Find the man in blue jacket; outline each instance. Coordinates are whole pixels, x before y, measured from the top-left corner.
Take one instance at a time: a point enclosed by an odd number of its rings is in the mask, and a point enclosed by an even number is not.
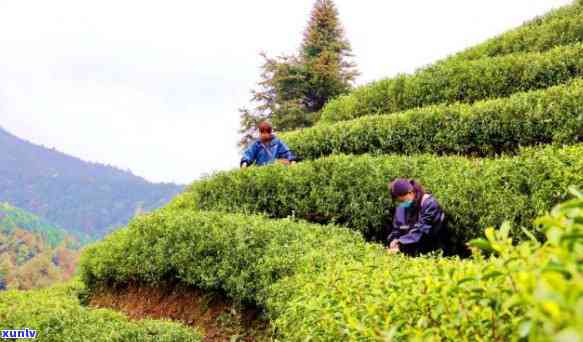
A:
[[[274,163],[276,160],[286,165],[291,164],[295,162],[295,157],[286,145],[286,144],[274,136],[271,125],[267,122],[263,122],[258,125],[259,135],[259,139],[249,146],[244,153],[240,164],[243,168],[253,164],[260,166]]]

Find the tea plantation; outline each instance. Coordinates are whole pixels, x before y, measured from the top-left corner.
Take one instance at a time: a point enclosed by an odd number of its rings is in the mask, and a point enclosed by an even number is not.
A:
[[[136,218],[128,225],[85,249],[81,259],[81,278],[88,296],[102,288],[137,282],[152,285],[177,281],[205,290],[221,292],[239,303],[260,308],[271,323],[273,339],[285,341],[385,341],[398,340],[501,341],[512,340],[545,341],[583,341],[583,183],[583,2],[577,1],[507,33],[413,73],[366,85],[328,103],[317,126],[281,135],[305,161],[291,166],[275,165],[216,173],[196,182],[164,208]],[[384,243],[394,207],[386,184],[397,176],[417,179],[438,199],[446,213],[452,237],[445,256],[438,253],[415,258],[387,253]],[[197,339],[197,332],[190,334],[178,327],[167,330],[165,323],[131,323],[108,311],[91,311],[70,298],[63,310],[74,312],[62,321],[44,311],[23,311],[11,316],[13,327],[32,321],[50,331],[49,320],[63,329],[101,319],[119,336],[143,336],[145,330],[161,335],[160,340]],[[27,295],[11,292],[0,295],[0,318],[5,319],[7,304],[19,300],[53,307],[45,293]]]
[[[43,289],[28,291],[19,291],[13,290],[0,292],[0,322],[2,330],[16,330],[27,329],[36,331],[36,340],[56,342],[70,341],[202,341],[202,335],[193,329],[174,322],[166,321],[144,320],[133,322],[123,315],[108,309],[90,309],[80,304],[87,294],[85,287],[78,279],[65,284],[61,284],[48,289]]]

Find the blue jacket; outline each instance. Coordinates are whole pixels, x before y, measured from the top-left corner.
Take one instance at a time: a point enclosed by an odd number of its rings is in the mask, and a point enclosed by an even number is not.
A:
[[[397,207],[393,219],[392,229],[388,237],[389,243],[396,238],[402,246],[416,247],[422,248],[414,248],[423,250],[432,249],[430,245],[434,245],[438,243],[440,232],[442,234],[445,215],[442,209],[433,196],[427,194],[418,212],[415,207],[405,208],[401,207]],[[414,246],[421,244],[425,246]]]
[[[256,141],[246,149],[241,160],[241,164],[243,163],[260,165],[264,165],[272,163],[277,159],[295,160],[295,157],[286,144],[274,136],[273,136],[272,140],[265,145],[259,140]]]

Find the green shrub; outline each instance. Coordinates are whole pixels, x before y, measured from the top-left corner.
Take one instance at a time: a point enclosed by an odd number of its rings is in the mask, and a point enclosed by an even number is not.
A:
[[[581,3],[577,3],[554,10],[541,17],[531,20],[517,28],[502,34],[478,45],[465,50],[443,61],[447,62],[452,59],[477,59],[490,56],[497,56],[519,52],[542,52],[557,46],[566,45],[583,42],[583,7]]]
[[[456,60],[427,67],[411,75],[401,75],[391,79],[382,80],[355,89],[351,94],[343,96],[329,102],[323,109],[320,122],[329,123],[351,119],[365,115],[386,114],[434,104],[458,102],[469,103],[490,98],[505,97],[517,92],[545,88],[566,82],[574,77],[583,76],[583,44],[579,43],[574,45],[558,47],[543,53],[521,53],[470,61]]]
[[[424,153],[447,154],[462,154],[480,156],[491,156],[505,152],[516,152],[520,146],[534,145],[547,143],[570,144],[583,141],[583,79],[578,79],[568,84],[532,92],[516,94],[510,97],[469,104],[442,105],[411,110],[391,115],[369,116],[330,125],[322,125],[284,134],[280,136],[297,155],[307,159],[314,159],[331,154],[344,153],[358,154],[367,153],[398,153],[407,154]]]
[[[155,284],[175,279],[202,289],[219,291],[238,301],[255,304],[262,304],[271,285],[280,279],[293,274],[308,266],[325,265],[330,258],[350,257],[360,255],[366,246],[360,235],[346,228],[300,223],[287,219],[275,221],[263,217],[215,212],[201,212],[189,210],[162,210],[133,220],[128,227],[110,235],[103,241],[87,248],[81,259],[80,267],[83,280],[92,291],[100,287],[132,281]]]
[[[344,340],[412,340],[530,340],[577,341],[583,339],[583,313],[580,308],[583,295],[583,269],[580,262],[583,254],[583,195],[556,208],[551,215],[538,220],[546,232],[547,242],[526,241],[514,247],[507,235],[511,228],[506,223],[498,232],[490,228],[486,232],[487,240],[478,240],[473,243],[488,250],[493,256],[485,258],[477,253],[472,259],[464,260],[427,257],[415,259],[398,256],[368,254],[364,259],[352,261],[349,265],[331,265],[325,272],[300,274],[280,282],[274,291],[288,294],[286,302],[275,300],[269,303],[271,310],[278,313],[274,325],[286,340],[300,341],[308,338],[325,341]]]
[[[531,340],[576,339],[583,335],[583,318],[579,307],[583,292],[580,260],[583,256],[583,196],[554,210],[552,215],[536,221],[544,226],[547,242],[526,241],[515,247],[511,244],[509,224],[504,224],[500,230],[486,229],[486,239],[472,241],[473,245],[488,250],[489,258],[476,253],[472,259],[424,257],[416,258],[388,254],[378,245],[365,243],[359,236],[345,229],[251,216],[184,210],[169,208],[135,219],[126,230],[125,249],[110,248],[115,242],[114,234],[88,248],[93,252],[84,256],[83,274],[96,284],[109,282],[112,274],[126,274],[134,280],[152,281],[157,269],[174,269],[168,276],[196,285],[223,289],[233,296],[254,301],[266,310],[281,340],[291,341],[386,340],[426,339],[435,340],[514,340],[525,337]],[[111,271],[96,274],[94,266],[105,261]],[[111,260],[132,260],[121,264]]]
[[[385,238],[388,224],[392,219],[392,205],[387,186],[388,182],[394,178],[405,177],[417,179],[432,192],[444,208],[449,219],[449,226],[457,242],[464,242],[481,235],[485,226],[499,226],[505,219],[514,222],[516,226],[530,227],[532,219],[564,198],[566,186],[573,184],[583,187],[583,144],[566,148],[547,147],[543,149],[525,149],[519,156],[490,159],[471,159],[460,157],[438,157],[430,155],[408,156],[332,156],[287,167],[280,165],[253,167],[240,171],[221,172],[208,179],[193,183],[189,190],[178,197],[170,204],[170,208],[189,208],[249,213],[264,213],[273,218],[292,216],[316,222],[334,222],[362,232],[369,238]]]
[[[68,285],[61,285],[53,288],[30,291],[10,291],[0,292],[0,329],[35,329],[38,335],[36,339],[42,341],[188,341],[202,341],[201,335],[191,328],[173,322],[151,320],[131,321],[124,315],[108,309],[92,309],[80,305],[78,296],[80,291],[84,291],[83,287],[75,283]]]

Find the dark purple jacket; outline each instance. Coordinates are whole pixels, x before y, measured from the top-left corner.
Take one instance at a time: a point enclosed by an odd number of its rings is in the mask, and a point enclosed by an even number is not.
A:
[[[392,240],[397,239],[401,245],[424,244],[428,247],[438,240],[438,236],[443,227],[445,215],[439,204],[432,195],[427,194],[418,213],[415,207],[405,208],[401,207],[397,207],[393,219],[392,229],[388,237],[389,244]],[[409,216],[409,223],[406,222]]]

